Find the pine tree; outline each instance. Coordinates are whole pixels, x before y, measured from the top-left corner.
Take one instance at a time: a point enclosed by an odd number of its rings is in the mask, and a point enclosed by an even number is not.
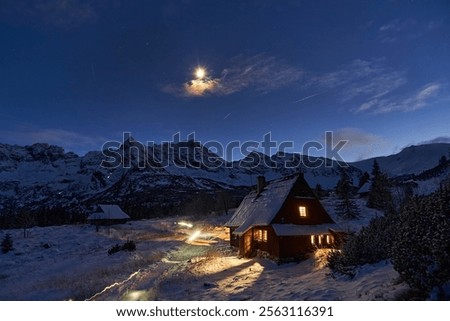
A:
[[[360,188],[366,183],[370,180],[370,176],[368,172],[364,172],[359,181],[358,187]]]
[[[2,252],[5,254],[12,250],[13,248],[13,241],[11,236],[9,233],[4,236],[4,237],[1,244]]]
[[[349,198],[347,199],[343,199],[338,201],[335,207],[335,213],[341,217],[345,219],[355,219],[359,217],[360,215],[360,211],[358,206],[354,200]]]
[[[379,165],[376,159],[375,158],[373,165],[371,174],[374,178],[379,176],[381,174],[381,170]]]
[[[359,217],[360,213],[359,208],[354,200],[352,199],[354,187],[353,187],[350,176],[345,168],[340,168],[340,179],[336,187],[336,192],[339,198],[339,200],[335,207],[335,213],[345,219],[354,219]]]
[[[448,188],[444,188],[430,196],[424,197],[415,197],[404,207],[399,216],[400,222],[396,229],[396,236],[392,249],[392,260],[394,267],[399,273],[403,280],[407,282],[412,288],[418,290],[424,295],[428,295],[431,289],[436,288],[440,289],[443,294],[442,287],[446,282],[450,281],[450,210],[449,205],[450,193]]]
[[[375,159],[374,162],[372,172],[372,183],[370,187],[368,200],[366,205],[370,208],[373,208],[386,211],[391,211],[393,208],[393,201],[390,189],[391,188],[391,184],[387,175],[381,171],[377,161]]]
[[[318,199],[322,199],[324,195],[324,191],[321,185],[320,184],[316,184],[316,186],[314,190],[314,192],[315,194]]]

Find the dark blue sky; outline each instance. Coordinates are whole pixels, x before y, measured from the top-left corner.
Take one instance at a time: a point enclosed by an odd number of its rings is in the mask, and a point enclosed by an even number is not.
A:
[[[178,131],[183,138],[193,131],[199,141],[218,140],[225,144],[234,140],[261,140],[264,133],[271,132],[274,140],[294,140],[295,150],[300,151],[303,143],[309,140],[323,141],[325,131],[333,131],[336,138],[350,140],[342,154],[348,161],[392,153],[407,145],[430,141],[450,141],[450,97],[449,90],[450,60],[450,1],[147,1],[3,0],[0,5],[0,142],[23,144],[47,142],[81,154],[89,150],[99,150],[106,140],[120,140],[125,130],[141,141],[169,140]],[[193,75],[197,65],[205,68],[208,78],[200,80]]]

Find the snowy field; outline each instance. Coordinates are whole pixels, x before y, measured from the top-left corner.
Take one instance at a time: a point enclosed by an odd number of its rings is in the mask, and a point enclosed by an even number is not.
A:
[[[398,275],[390,263],[384,262],[359,268],[354,278],[343,276],[333,276],[330,270],[324,266],[324,249],[303,262],[279,265],[264,258],[244,259],[238,258],[235,250],[229,247],[227,230],[220,225],[229,217],[219,217],[207,221],[194,221],[192,227],[174,223],[184,220],[174,218],[134,221],[127,224],[101,228],[98,233],[93,226],[86,225],[31,228],[24,239],[22,230],[10,230],[14,243],[14,251],[0,255],[0,300],[219,300],[393,300],[408,288],[403,284],[398,284]],[[118,243],[122,244],[128,239],[135,241],[138,249],[134,252],[119,252],[108,256],[108,249]],[[377,216],[376,212],[370,212],[359,221],[348,223],[350,229],[355,229],[366,224],[370,216]],[[1,238],[7,231],[0,231]]]

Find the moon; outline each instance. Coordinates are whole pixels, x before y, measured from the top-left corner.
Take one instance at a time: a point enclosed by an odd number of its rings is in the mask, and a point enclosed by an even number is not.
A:
[[[198,67],[195,71],[195,75],[197,78],[198,79],[203,79],[206,75],[206,70],[204,68],[200,67]]]

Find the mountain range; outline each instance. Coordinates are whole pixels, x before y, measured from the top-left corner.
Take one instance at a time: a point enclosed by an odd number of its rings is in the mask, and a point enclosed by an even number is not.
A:
[[[270,156],[255,152],[251,152],[242,160],[227,162],[196,141],[177,142],[166,156],[168,160],[164,166],[160,164],[165,146],[157,145],[143,149],[129,140],[113,152],[92,151],[81,157],[60,147],[41,143],[25,146],[0,144],[0,212],[13,208],[72,207],[85,207],[99,202],[112,203],[137,202],[142,206],[150,207],[180,203],[201,192],[230,191],[239,195],[247,192],[249,187],[256,184],[256,177],[263,174],[269,180],[300,171],[304,172],[306,179],[313,188],[319,183],[323,189],[333,189],[339,179],[339,164],[330,160],[318,157],[308,157],[298,154],[284,154],[278,153]],[[382,170],[386,172],[392,177],[401,176],[410,179],[425,171],[436,167],[443,156],[447,158],[450,151],[450,144],[441,143],[407,147],[397,154],[376,158]],[[348,170],[356,186],[365,171],[370,173],[374,159],[368,159],[349,164]],[[448,161],[446,166],[435,175],[423,180],[422,190],[429,192],[436,188],[442,180],[447,179],[450,175]],[[114,155],[120,160],[114,164],[110,161]],[[289,169],[286,164],[292,165]]]

